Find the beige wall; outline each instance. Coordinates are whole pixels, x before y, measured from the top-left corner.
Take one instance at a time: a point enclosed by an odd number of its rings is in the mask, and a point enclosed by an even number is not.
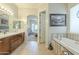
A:
[[[52,38],[52,34],[55,33],[65,33],[67,29],[67,26],[61,26],[63,27],[59,26],[58,27],[56,26],[57,27],[53,26],[55,27],[50,27],[50,16],[49,18],[50,14],[67,14],[67,8],[66,4],[62,3],[49,3],[48,6],[48,34],[47,39],[48,37],[47,41],[48,45],[50,41],[51,43]]]
[[[45,9],[46,9],[47,4],[20,4],[20,6],[18,6],[18,19],[19,19],[25,23],[23,24],[22,25],[22,26],[25,30],[26,26],[23,25],[27,25],[27,16],[32,15],[38,16],[36,17],[39,19],[38,15],[39,17],[38,13],[39,15],[40,10],[41,11]],[[38,20],[37,20],[37,21],[38,21]]]
[[[27,8],[18,8],[18,19],[22,19],[26,21],[27,20],[27,16],[32,15],[36,15],[37,17],[37,9]]]
[[[28,28],[26,27],[27,25],[27,16],[32,15],[33,15],[37,16],[38,12],[38,10],[37,9],[29,8],[18,8],[18,19],[22,21],[23,22],[21,27],[24,29]]]

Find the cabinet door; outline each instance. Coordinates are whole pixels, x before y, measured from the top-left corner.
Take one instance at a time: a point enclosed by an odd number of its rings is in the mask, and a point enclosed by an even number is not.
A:
[[[61,47],[62,54],[61,52],[62,55],[67,55],[68,54],[68,50],[62,46]]]
[[[64,47],[62,45],[62,49],[61,52],[62,50],[62,55],[75,55],[72,53]]]
[[[53,51],[55,55],[58,55],[59,49],[59,44],[55,41],[53,40],[52,44],[53,42]]]
[[[54,41],[54,54],[57,55],[58,51],[57,52],[58,47],[57,43],[58,42]]]
[[[9,47],[10,43],[9,45],[9,39],[7,38],[2,38],[4,39],[0,39],[2,40],[0,44],[0,54],[9,54],[10,50],[10,45]]]
[[[56,55],[58,55],[58,44],[59,43],[55,42],[56,51]]]
[[[10,49],[9,38],[5,38],[3,41],[3,48],[4,52],[9,53]]]
[[[0,54],[2,54],[3,47],[2,49],[3,44],[2,46],[3,41],[1,39],[0,41]]]
[[[53,39],[52,45],[53,47],[53,51],[55,55],[61,55],[62,51],[61,50],[61,45],[55,41]]]
[[[56,54],[56,44],[54,43],[56,43],[53,39],[52,43],[53,49],[53,53]]]
[[[12,53],[13,49],[14,50],[20,45],[24,42],[23,35],[23,33],[18,34],[13,36],[11,36],[11,41],[10,39],[11,45],[10,46],[12,47],[10,48]]]
[[[62,51],[61,50],[61,45],[60,44],[56,44],[58,45],[58,53],[56,54],[61,55]]]

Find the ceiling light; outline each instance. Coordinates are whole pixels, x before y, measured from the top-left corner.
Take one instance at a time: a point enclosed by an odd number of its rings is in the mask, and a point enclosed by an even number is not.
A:
[[[8,9],[3,6],[1,6],[0,10],[11,15],[15,14],[12,12],[12,11]]]

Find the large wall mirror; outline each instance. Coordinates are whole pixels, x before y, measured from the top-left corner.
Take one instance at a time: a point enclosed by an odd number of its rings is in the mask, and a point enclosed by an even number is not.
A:
[[[0,34],[1,32],[5,32],[9,31],[9,23],[8,19],[9,21],[9,16],[6,14],[1,14],[0,17]]]
[[[23,22],[19,21],[13,21],[13,28],[16,29],[21,29],[21,23]]]

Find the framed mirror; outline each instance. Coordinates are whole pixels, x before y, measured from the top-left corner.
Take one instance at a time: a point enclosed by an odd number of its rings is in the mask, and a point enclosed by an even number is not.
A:
[[[16,29],[21,29],[21,21],[14,21],[13,24],[13,28]]]
[[[0,32],[5,32],[9,31],[9,16],[7,14],[3,14],[1,15],[0,16]]]

